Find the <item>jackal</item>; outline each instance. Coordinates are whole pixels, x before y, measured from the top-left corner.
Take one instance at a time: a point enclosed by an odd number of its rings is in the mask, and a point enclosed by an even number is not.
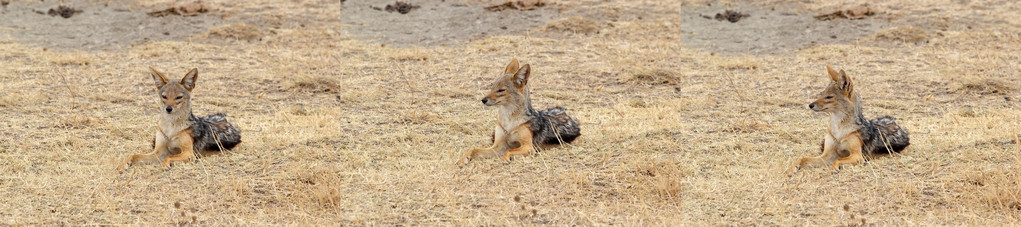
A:
[[[227,121],[225,114],[219,113],[203,117],[196,117],[192,114],[191,103],[191,92],[195,85],[198,74],[197,69],[190,70],[179,83],[169,83],[164,74],[150,67],[152,77],[158,89],[156,93],[163,104],[153,142],[153,151],[147,154],[137,154],[129,157],[117,168],[122,170],[139,161],[162,159],[162,168],[169,168],[171,163],[177,161],[189,161],[194,160],[196,152],[209,151],[219,151],[231,149],[241,142],[240,130]]]
[[[830,85],[818,95],[817,100],[808,105],[815,112],[825,112],[830,114],[829,128],[822,144],[822,153],[819,157],[801,158],[789,173],[793,173],[805,165],[828,164],[833,171],[839,170],[840,166],[846,164],[858,164],[864,161],[866,156],[870,157],[874,154],[885,154],[902,151],[910,145],[907,131],[898,125],[893,117],[885,116],[877,119],[867,120],[862,114],[860,97],[854,90],[853,83],[843,70],[838,72],[827,66],[827,70],[831,80]]]
[[[580,134],[579,123],[567,114],[565,108],[559,106],[539,111],[533,109],[530,102],[530,92],[527,85],[530,75],[530,66],[526,64],[519,68],[517,59],[513,59],[506,67],[504,73],[493,84],[488,95],[481,100],[487,106],[497,106],[499,110],[497,117],[497,123],[493,135],[493,144],[490,148],[474,149],[467,153],[459,160],[459,164],[464,164],[480,154],[502,154],[502,160],[508,162],[512,155],[528,155],[545,145],[555,145],[573,142]]]

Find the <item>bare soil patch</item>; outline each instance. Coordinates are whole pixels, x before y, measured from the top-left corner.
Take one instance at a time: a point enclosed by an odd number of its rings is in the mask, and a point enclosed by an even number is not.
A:
[[[106,4],[81,1],[65,6],[58,6],[56,1],[38,1],[22,2],[12,3],[0,12],[0,27],[12,38],[30,43],[35,43],[41,47],[59,50],[95,50],[114,49],[150,41],[165,40],[182,40],[204,32],[214,26],[225,23],[219,16],[201,15],[190,17],[152,17],[146,14],[151,9],[137,8],[129,4]],[[40,9],[56,9],[52,12],[62,16],[57,17],[33,13]]]
[[[542,26],[549,20],[565,17],[554,10],[543,8],[525,11],[515,10],[489,11],[484,8],[490,4],[476,2],[467,5],[464,1],[418,1],[420,8],[405,14],[388,13],[377,8],[391,7],[392,1],[370,0],[345,2],[341,12],[341,20],[351,35],[363,39],[384,44],[400,46],[426,46],[449,45],[493,35],[512,34],[522,34],[533,28]]]
[[[712,52],[732,55],[741,54],[759,55],[782,54],[795,50],[816,45],[853,42],[859,38],[871,35],[880,30],[892,26],[888,21],[870,17],[857,20],[835,20],[821,21],[812,17],[820,13],[803,10],[794,5],[761,5],[745,2],[730,5],[712,4],[682,7],[681,15],[682,43],[687,47]]]
[[[607,7],[596,2],[578,2],[566,1],[556,2],[539,0],[481,1],[431,1],[415,2],[420,7],[406,14],[388,13],[385,7],[398,8],[391,1],[379,0],[345,2],[341,12],[342,33],[369,42],[398,47],[424,47],[458,45],[488,37],[506,35],[522,35],[561,39],[570,38],[575,34],[588,35],[600,35],[601,30],[613,28],[616,23],[632,23],[644,20],[659,21],[665,15],[676,15],[678,9],[652,4],[620,4],[614,7]],[[667,26],[676,26],[677,20],[662,22]],[[629,31],[618,31],[615,35],[626,36]]]

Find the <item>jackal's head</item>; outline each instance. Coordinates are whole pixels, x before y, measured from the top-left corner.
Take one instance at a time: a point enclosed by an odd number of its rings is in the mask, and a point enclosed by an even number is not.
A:
[[[191,70],[177,83],[168,83],[168,80],[164,74],[151,67],[150,66],[152,76],[158,89],[157,94],[160,99],[167,114],[190,112],[190,92],[195,86],[195,82],[197,79],[197,71],[196,67]]]
[[[526,103],[528,98],[526,87],[530,74],[530,66],[527,64],[519,68],[517,59],[513,59],[507,66],[504,72],[491,86],[489,94],[481,101],[488,106]]]
[[[853,84],[850,78],[846,75],[844,71],[840,69],[839,73],[828,65],[826,66],[831,82],[818,96],[817,100],[808,105],[813,110],[819,112],[828,112],[833,113],[847,110],[855,106],[855,100],[853,92]]]

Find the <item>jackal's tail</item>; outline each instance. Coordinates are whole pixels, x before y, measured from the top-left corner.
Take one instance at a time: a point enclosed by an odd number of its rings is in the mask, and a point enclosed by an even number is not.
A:
[[[215,141],[209,141],[211,147],[206,150],[219,150],[222,146],[222,149],[231,149],[240,143],[241,143],[241,139],[240,130],[227,121],[225,114],[221,113],[218,113],[200,118],[198,119],[209,126],[209,130],[215,135]]]
[[[580,136],[580,128],[578,122],[567,114],[565,108],[557,106],[546,110],[538,111],[540,115],[546,118],[552,126],[553,131],[557,134],[555,137],[547,139],[547,141],[540,141],[546,144],[560,144],[562,140],[565,143],[570,143]]]
[[[893,117],[886,116],[876,119],[870,120],[871,125],[874,126],[878,134],[874,139],[878,143],[882,143],[872,152],[879,153],[887,153],[900,152],[910,145],[908,132],[897,124]]]

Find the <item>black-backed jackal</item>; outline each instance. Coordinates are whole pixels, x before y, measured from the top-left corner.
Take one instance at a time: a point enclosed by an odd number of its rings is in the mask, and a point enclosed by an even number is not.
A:
[[[868,120],[863,117],[860,98],[854,88],[852,81],[842,69],[838,72],[826,65],[832,83],[819,94],[817,100],[808,105],[815,112],[825,112],[830,115],[829,128],[822,144],[822,153],[819,157],[802,158],[790,169],[789,173],[793,173],[805,165],[829,165],[831,170],[838,171],[841,165],[862,163],[866,156],[870,157],[874,154],[885,154],[902,151],[910,145],[907,131],[897,125],[894,118],[887,116],[876,119]]]
[[[474,149],[464,154],[458,163],[465,164],[473,158],[480,155],[502,155],[502,160],[508,162],[512,155],[528,155],[537,151],[536,149],[545,145],[554,145],[572,142],[580,135],[579,123],[568,115],[563,107],[555,107],[539,111],[533,109],[530,102],[529,91],[527,84],[530,76],[530,66],[526,64],[519,68],[517,59],[513,59],[507,66],[504,72],[493,84],[488,95],[481,100],[484,105],[498,107],[497,122],[493,136],[493,144],[490,148]]]
[[[138,154],[128,157],[117,169],[124,170],[134,163],[141,161],[162,160],[162,167],[169,168],[172,162],[194,161],[196,152],[209,151],[219,151],[233,148],[242,141],[239,130],[226,120],[226,115],[219,113],[203,117],[196,117],[192,114],[191,101],[191,92],[195,85],[198,73],[196,69],[190,70],[180,82],[169,83],[165,75],[150,66],[152,76],[158,89],[156,93],[160,98],[162,105],[153,144],[153,151],[146,154]]]

